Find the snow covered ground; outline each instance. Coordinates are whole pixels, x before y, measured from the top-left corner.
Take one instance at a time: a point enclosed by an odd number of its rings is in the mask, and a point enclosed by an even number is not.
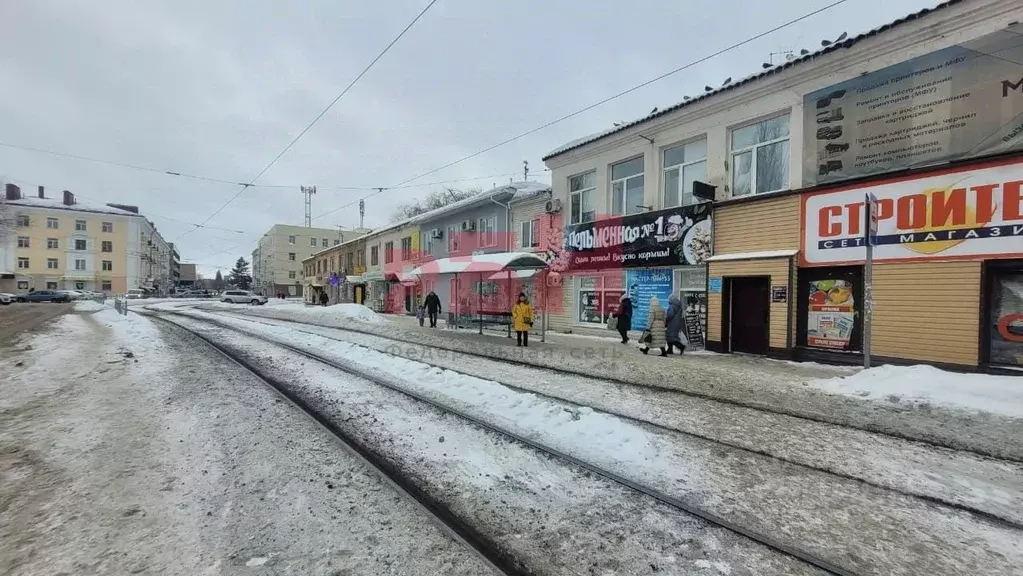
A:
[[[420,575],[454,574],[473,576],[488,574],[488,568],[340,447],[334,439],[242,369],[178,333],[135,315],[119,316],[111,309],[65,316],[46,331],[24,339],[18,346],[0,348],[0,574],[27,576],[63,574],[253,575],[299,574]]]
[[[924,501],[700,439],[633,423],[616,417],[510,389],[495,382],[442,369],[281,326],[254,326],[251,321],[219,317],[218,322],[271,336],[274,340],[301,347],[385,377],[397,387],[419,393],[496,425],[713,512],[756,531],[780,538],[787,544],[807,550],[862,573],[956,573],[979,565],[982,572],[1001,573],[1015,562],[1023,562],[1023,534],[951,508],[937,507]],[[231,332],[213,330],[219,341],[235,344],[240,338]],[[262,344],[259,357],[279,358],[281,354]],[[958,535],[963,528],[974,536],[969,546],[962,546]],[[287,380],[309,381],[311,373]],[[889,554],[888,545],[899,550],[897,558]],[[189,316],[206,317],[210,315],[193,311]],[[884,532],[884,545],[876,537]],[[305,372],[319,373],[315,366]]]

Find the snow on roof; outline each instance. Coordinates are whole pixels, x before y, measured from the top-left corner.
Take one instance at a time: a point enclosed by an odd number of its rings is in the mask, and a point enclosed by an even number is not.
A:
[[[751,252],[724,254],[711,256],[707,261],[713,262],[741,260],[764,259],[786,257],[791,257],[798,253],[799,250],[789,249],[787,250],[780,250]]]
[[[564,144],[542,157],[543,161],[596,141],[615,133],[623,131],[653,119],[670,113],[747,84],[809,61],[842,48],[848,48],[865,39],[872,37],[901,25],[962,2],[964,0],[949,0],[931,8],[926,8],[889,23],[848,38],[841,42],[835,42],[815,52],[811,52],[760,72],[754,73],[728,85],[709,91],[638,119],[620,124],[616,126]]]
[[[516,202],[531,198],[541,194],[546,193],[551,191],[551,186],[536,182],[521,182],[522,186],[518,188],[509,202]]]
[[[62,199],[58,198],[41,198],[30,196],[15,200],[8,200],[4,201],[7,205],[21,206],[25,206],[74,211],[104,213],[128,216],[136,216],[140,217],[143,215],[129,211],[100,204],[79,201],[77,198],[74,205],[68,206],[63,203]]]

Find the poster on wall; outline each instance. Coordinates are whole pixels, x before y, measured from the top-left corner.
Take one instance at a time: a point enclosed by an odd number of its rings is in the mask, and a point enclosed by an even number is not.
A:
[[[826,279],[809,282],[809,303],[807,329],[807,345],[811,347],[839,350],[845,350],[849,347],[855,323],[855,301],[852,284],[845,280]]]
[[[1023,59],[1022,26],[1014,25],[1007,29],[902,62],[805,95],[803,106],[803,185],[807,187],[851,178],[1023,149],[1023,75],[1019,69]]]
[[[991,307],[989,353],[991,363],[1001,365],[1023,365],[1023,273],[1002,274],[994,284]]]
[[[711,254],[711,208],[708,202],[693,205],[600,220],[564,228],[560,258],[565,260],[560,268],[565,272],[616,268],[703,265]]]
[[[656,297],[662,309],[667,310],[668,300],[673,294],[673,271],[669,269],[646,269],[642,270],[631,270],[626,273],[626,281],[630,297],[633,303],[632,329],[641,330],[645,328],[647,323],[651,298]]]
[[[801,265],[806,266],[844,264],[859,264],[865,257],[864,227],[866,222],[864,205],[866,193],[877,196],[877,233],[873,255],[874,261],[911,261],[933,259],[1016,258],[1023,255],[1023,162],[1017,160],[990,162],[974,167],[961,167],[941,173],[878,182],[855,188],[804,194],[802,198]]]

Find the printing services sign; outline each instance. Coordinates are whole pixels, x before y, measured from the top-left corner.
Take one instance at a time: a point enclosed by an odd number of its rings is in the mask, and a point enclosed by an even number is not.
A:
[[[803,183],[806,187],[857,177],[1023,149],[1023,26],[1016,26],[903,62],[808,94],[804,98]]]
[[[932,175],[897,179],[836,191],[805,194],[802,199],[801,264],[807,266],[858,264],[865,259],[865,227],[869,225],[865,207],[865,195],[872,194],[877,197],[876,211],[877,229],[873,259],[877,262],[1023,257],[1023,161],[1017,160],[1012,163],[994,163]]]

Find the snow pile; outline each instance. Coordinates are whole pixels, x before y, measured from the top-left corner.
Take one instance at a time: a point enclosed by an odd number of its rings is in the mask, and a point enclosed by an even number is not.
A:
[[[260,306],[239,305],[226,303],[211,303],[207,306],[199,306],[200,310],[213,308],[231,310],[246,315],[303,322],[310,322],[330,326],[343,326],[351,323],[380,324],[386,322],[385,318],[363,305],[351,303],[345,303],[325,307],[319,306],[309,306],[296,302],[283,302],[279,304]]]
[[[967,374],[947,372],[928,365],[900,366],[885,365],[865,370],[850,376],[834,378],[815,382],[817,386],[827,391],[845,395],[910,405],[934,404],[949,407],[990,412],[1023,419],[1023,379],[1013,376],[999,376],[980,374]]]
[[[97,312],[108,309],[109,307],[98,302],[89,300],[90,301],[77,301],[74,306],[75,312]]]

